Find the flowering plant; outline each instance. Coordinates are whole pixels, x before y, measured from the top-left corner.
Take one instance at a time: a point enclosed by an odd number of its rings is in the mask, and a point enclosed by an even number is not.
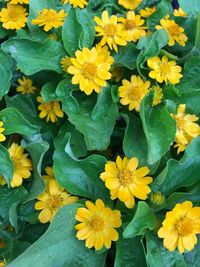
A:
[[[199,121],[200,107],[200,1],[194,0],[148,0],[0,0],[0,106],[0,266],[19,267],[44,267],[91,266],[100,267],[109,266],[162,267],[199,266],[200,232],[200,129]]]

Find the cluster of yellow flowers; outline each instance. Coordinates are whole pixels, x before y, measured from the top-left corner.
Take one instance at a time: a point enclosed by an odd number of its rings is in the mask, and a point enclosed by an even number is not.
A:
[[[90,96],[93,92],[100,93],[102,89],[111,78],[121,81],[120,69],[111,69],[114,62],[111,49],[118,53],[118,46],[125,46],[130,42],[136,42],[145,36],[152,34],[148,30],[144,20],[156,11],[156,7],[145,8],[136,15],[135,10],[143,0],[118,0],[119,4],[128,10],[124,16],[109,15],[108,11],[104,10],[100,17],[94,17],[96,35],[99,43],[90,49],[84,48],[75,52],[75,57],[64,56],[60,62],[64,72],[71,74],[71,83],[79,86],[79,90]],[[162,84],[178,84],[183,76],[181,67],[164,55],[148,58],[147,63],[149,80],[145,80],[139,75],[133,74],[129,80],[123,79],[118,90],[121,105],[127,106],[130,111],[134,110],[139,112],[142,100],[151,90],[154,94],[152,106],[156,106],[162,102],[163,95]],[[135,205],[135,199],[146,200],[151,192],[150,185],[153,179],[149,174],[150,170],[145,166],[140,168],[137,157],[130,158],[117,156],[116,162],[108,161],[105,165],[105,171],[100,174],[100,179],[105,183],[105,187],[109,189],[111,200],[119,199],[127,208],[132,209]],[[76,214],[76,219],[79,223],[75,226],[77,239],[84,240],[86,247],[99,250],[104,246],[110,249],[112,241],[118,240],[119,236],[117,230],[122,224],[120,211],[106,207],[103,200],[99,199],[94,203],[89,201],[85,202],[86,207],[78,208]],[[200,234],[200,207],[193,207],[189,200],[181,204],[177,204],[172,211],[168,212],[157,235],[164,240],[164,246],[172,252],[177,246],[180,253],[192,250],[197,242],[196,234]],[[45,167],[46,174],[43,178],[45,182],[45,191],[36,198],[35,209],[40,211],[38,218],[41,223],[51,222],[58,209],[63,206],[78,201],[78,196],[73,196],[58,184],[55,178],[52,167]],[[186,114],[186,104],[180,104],[176,114],[171,114],[177,125],[175,141],[178,149],[177,153],[182,152],[194,138],[200,135],[200,127],[197,123],[199,118],[193,114]],[[28,0],[11,0],[0,12],[0,21],[4,29],[17,30],[25,28],[28,15],[27,8]],[[8,150],[14,166],[14,172],[11,181],[11,187],[16,187],[22,185],[24,179],[31,178],[32,162],[22,146],[13,142]],[[44,9],[39,12],[37,17],[32,20],[32,24],[41,27],[47,32],[54,28],[62,27],[68,14],[62,9],[58,12],[53,9]],[[169,36],[168,46],[180,45],[184,47],[188,39],[183,28],[167,15],[160,20],[160,24],[155,26],[155,30],[165,29]],[[40,119],[46,118],[47,122],[55,123],[60,118],[64,117],[59,101],[45,102],[41,95],[37,97],[39,114]],[[33,94],[38,90],[29,78],[24,76],[18,79],[18,84],[16,91],[23,94]],[[74,8],[78,7],[83,8],[89,3],[85,0],[62,0],[63,4],[70,3]],[[0,120],[0,142],[5,142],[5,133],[4,122]],[[161,205],[164,201],[164,197],[158,192],[152,198],[154,202]],[[187,16],[182,9],[174,11],[174,16]],[[5,185],[6,181],[4,177],[0,175],[0,185]]]

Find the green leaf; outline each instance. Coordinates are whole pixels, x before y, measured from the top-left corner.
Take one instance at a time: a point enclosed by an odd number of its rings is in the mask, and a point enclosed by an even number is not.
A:
[[[200,147],[200,138],[195,138],[192,142],[187,148],[182,158],[178,161],[174,159],[170,159],[167,163],[166,167],[156,179],[152,185],[152,186],[155,190],[156,191],[160,190],[164,195],[169,195],[179,188],[193,185],[194,184],[198,181],[200,181],[200,175],[199,177],[200,169],[200,159],[199,155]]]
[[[90,18],[89,13],[84,10],[77,9],[71,8],[66,19],[65,20],[62,31],[62,35],[64,46],[66,50],[69,54],[70,56],[74,56],[76,51],[85,47],[91,48],[93,43],[95,34],[95,30],[94,21]]]
[[[4,146],[0,145],[0,173],[5,179],[8,185],[10,185],[10,182],[13,176],[14,168],[14,166],[12,160],[11,161],[9,153],[8,151]]]
[[[200,58],[198,57],[191,57],[191,58],[187,60],[184,66],[183,74],[183,78],[181,79],[181,83],[176,87],[179,88],[181,92],[185,92],[186,91],[191,90],[191,88],[200,89],[200,74],[199,76],[200,70]]]
[[[173,13],[173,9],[172,6],[171,1],[167,0],[161,0],[160,3],[157,4],[156,8],[156,12],[153,13],[147,20],[147,26],[150,31],[153,31],[156,25],[160,25],[160,20],[164,17],[169,14],[169,15]]]
[[[78,89],[77,87],[71,84],[71,80],[69,79],[65,79],[67,80],[62,80],[58,85],[56,89],[56,94],[58,98],[58,100],[62,102],[62,109],[67,115],[68,113],[69,112],[74,112],[76,113],[80,111],[79,105],[77,101],[73,96],[73,91]]]
[[[116,253],[114,267],[147,267],[145,258],[144,249],[142,245],[141,237],[136,237],[128,239],[128,240],[121,237],[116,243]]]
[[[188,267],[185,262],[184,259],[183,255],[181,255],[176,249],[174,252],[170,252],[170,251],[164,248],[162,241],[158,239],[158,237],[154,234],[149,232],[147,233],[146,234],[147,250],[147,254],[146,256],[147,262],[149,265],[149,267],[153,267],[157,266],[162,267]]]
[[[99,198],[104,200],[108,203],[110,200],[109,194],[104,184],[100,178],[100,173],[103,171],[106,160],[103,156],[97,155],[92,155],[84,159],[78,160],[73,154],[71,150],[70,143],[70,134],[66,133],[64,137],[60,141],[56,143],[56,148],[53,156],[54,162],[54,168],[55,176],[58,182],[71,193],[77,195],[88,198],[94,200]]]
[[[59,146],[59,144],[62,140],[65,134],[68,132],[71,134],[70,142],[70,146],[73,153],[77,158],[81,157],[85,157],[87,154],[87,148],[83,137],[80,133],[80,132],[75,129],[74,125],[72,125],[69,121],[68,123],[64,123],[61,127],[59,131],[59,133],[55,140],[55,147],[57,147],[57,143]]]
[[[152,107],[151,102],[152,104],[152,98],[151,94],[145,97],[142,102],[141,107],[140,114],[142,121],[143,127],[147,142],[148,146],[148,161],[150,165],[160,160],[163,155],[168,151],[171,145],[175,138],[176,128],[176,122],[172,118],[167,110],[166,106],[160,105]]]
[[[75,237],[76,233],[74,229],[75,222],[75,213],[77,208],[82,206],[79,204],[74,204],[72,205],[68,205],[60,209],[51,224],[46,233],[15,260],[6,266],[11,267],[11,266],[20,267],[36,267],[45,267],[43,266],[54,267],[56,266],[61,267],[68,267],[66,266],[75,267],[81,267],[94,266],[94,262],[96,267],[103,267],[105,259],[105,253],[97,254],[94,250],[86,248],[83,241],[80,241]]]
[[[55,90],[57,86],[57,82],[55,81],[51,82],[49,82],[45,84],[42,88],[42,92],[41,93],[42,97],[45,102],[49,102],[57,100],[57,97],[55,93]]]
[[[0,100],[1,100],[3,96],[7,94],[10,88],[11,84],[12,74],[12,70],[13,62],[9,55],[8,55],[0,49],[0,69],[1,85],[0,96]]]
[[[30,201],[30,200],[34,199],[43,192],[45,185],[42,179],[41,174],[41,166],[44,155],[47,151],[49,149],[49,145],[48,143],[44,141],[40,141],[31,143],[25,142],[25,139],[24,142],[22,144],[25,149],[29,152],[29,154],[31,157],[33,168],[33,179],[31,185],[31,186],[29,189],[29,194],[27,197],[26,201]]]
[[[182,93],[179,98],[179,99],[178,103],[183,104],[183,103],[186,104],[187,109],[187,113],[193,114],[200,115],[200,86],[199,89],[191,89]]]
[[[25,190],[23,186],[17,187],[19,188],[9,189],[5,186],[1,186],[0,189],[0,204],[1,202],[0,209],[0,217],[1,217],[5,220],[9,220],[9,217],[10,209],[12,209],[13,205],[17,204],[23,201],[27,195],[27,191]]]
[[[177,203],[181,203],[185,201],[192,201],[193,205],[198,206],[200,206],[200,193],[195,193],[197,194],[184,192],[176,192],[172,194],[171,194],[167,200],[165,202],[165,208],[172,210],[175,206]]]
[[[113,101],[111,96],[111,92],[109,86],[106,87],[102,89],[101,93],[98,96],[96,104],[94,105],[96,96],[94,95],[89,97],[84,95],[83,94],[79,95],[78,104],[79,102],[80,111],[76,113],[72,112],[71,111],[67,113],[69,121],[74,124],[77,130],[84,135],[84,139],[87,146],[88,150],[106,150],[110,143],[110,138],[118,116],[118,112],[117,105]]]
[[[137,48],[141,50],[141,51],[138,57],[137,58],[137,68],[140,74],[141,76],[142,74],[142,73],[141,69],[145,69],[144,64],[148,58],[150,58],[156,56],[160,53],[161,48],[168,44],[169,38],[169,36],[166,30],[164,29],[160,29],[162,30],[158,30],[151,35],[153,36],[148,36],[141,38],[139,42],[138,43]]]
[[[131,222],[128,224],[123,233],[123,237],[126,238],[130,238],[134,237],[138,235],[144,235],[147,230],[148,229],[153,230],[155,226],[156,222],[156,218],[153,211],[152,210],[148,205],[146,202],[140,201],[138,203],[137,209],[133,218]]]
[[[10,53],[11,57],[17,62],[17,67],[26,75],[31,75],[40,71],[45,70],[50,70],[54,71],[58,73],[62,73],[62,70],[60,66],[60,62],[61,58],[65,55],[64,49],[61,43],[54,40],[47,39],[42,42],[40,41],[27,39],[29,37],[23,38],[16,37],[6,41],[2,44],[2,48],[5,52]]]
[[[180,6],[188,15],[192,15],[196,17],[197,15],[200,11],[200,4],[199,0],[190,0],[189,2],[186,0],[178,0]]]
[[[75,9],[77,13],[77,18],[79,22],[82,27],[82,30],[79,41],[80,45],[81,50],[82,49],[85,47],[91,48],[93,44],[95,35],[95,25],[94,20],[90,17],[88,12],[84,9],[83,10],[77,9]]]
[[[158,163],[151,165],[147,162],[148,151],[147,148],[147,143],[140,118],[130,112],[127,114],[122,114],[124,119],[125,119],[127,126],[124,137],[123,142],[123,148],[125,155],[129,158],[133,157],[137,157],[139,160],[139,165],[142,166],[147,166],[150,168],[151,172],[154,172],[157,168]]]
[[[5,130],[4,134],[7,135],[11,134],[16,133],[23,135],[31,135],[37,133],[38,130],[36,126],[30,124],[22,115],[17,109],[13,108],[7,108],[0,111],[0,121],[1,119],[4,123]]]
[[[113,66],[116,67],[125,67],[131,70],[135,69],[136,67],[136,62],[139,52],[139,51],[133,43],[130,43],[126,45],[128,46],[122,47],[120,47],[118,53],[117,52],[114,56],[114,62]]]

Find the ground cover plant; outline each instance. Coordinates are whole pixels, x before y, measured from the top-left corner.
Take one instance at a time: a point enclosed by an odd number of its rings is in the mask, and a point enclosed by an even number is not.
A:
[[[198,267],[200,260],[200,128],[199,124],[200,108],[200,0],[181,0],[177,1],[159,0],[0,0],[0,212],[0,266],[19,267],[65,267],[69,266],[120,267]]]

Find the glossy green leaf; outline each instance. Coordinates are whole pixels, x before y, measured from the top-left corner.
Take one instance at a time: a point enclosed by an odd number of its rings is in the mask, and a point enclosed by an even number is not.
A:
[[[31,40],[27,38],[21,38],[15,37],[3,43],[2,48],[5,52],[10,53],[11,57],[16,61],[18,67],[23,73],[27,75],[31,75],[40,71],[45,70],[50,70],[54,71],[58,73],[63,73],[60,66],[60,62],[61,58],[65,55],[64,49],[61,43],[53,40],[47,39],[42,42],[34,40]]]
[[[123,114],[123,116],[126,122],[127,126],[124,137],[123,142],[123,148],[125,155],[129,158],[133,157],[137,157],[139,160],[139,165],[142,166],[148,166],[150,169],[152,173],[156,170],[158,163],[151,165],[147,162],[148,152],[148,150],[146,138],[143,130],[142,123],[139,117],[136,116],[130,112],[127,114]]]
[[[128,239],[128,240],[121,237],[116,243],[116,253],[114,267],[125,267],[123,266],[130,267],[147,267],[147,266],[145,258],[145,254],[144,249],[142,243],[141,237],[136,237]]]
[[[71,111],[67,113],[69,121],[74,124],[77,130],[84,135],[84,139],[87,146],[88,150],[106,150],[110,142],[110,138],[118,116],[118,110],[116,105],[113,101],[111,96],[110,87],[102,88],[102,92],[98,95],[97,102],[95,100],[95,95],[90,97],[80,94],[78,100],[80,111],[76,113],[72,112]]]
[[[113,66],[116,67],[125,67],[131,70],[135,69],[136,67],[136,62],[139,52],[139,51],[133,43],[129,43],[128,45],[124,47],[120,47],[118,52],[115,56],[114,54],[114,62]]]
[[[22,115],[17,109],[13,108],[7,108],[0,111],[0,121],[1,119],[4,123],[5,130],[4,134],[7,135],[11,134],[16,133],[24,135],[31,135],[37,133],[38,129],[37,126],[31,125]]]
[[[194,184],[198,181],[200,181],[200,175],[199,177],[200,169],[200,159],[199,155],[200,145],[200,138],[195,138],[192,142],[187,148],[181,160],[170,159],[167,163],[166,167],[156,179],[154,183],[153,188],[157,190],[160,190],[163,194],[168,195],[172,193],[177,189],[183,187],[190,186]]]
[[[138,235],[144,235],[147,230],[148,229],[153,230],[155,226],[156,222],[156,218],[153,211],[148,205],[146,202],[140,201],[138,204],[137,209],[133,218],[129,224],[128,224],[123,233],[123,237],[126,238],[130,238],[134,237]]]
[[[192,201],[193,205],[198,206],[200,206],[200,192],[194,193],[180,192],[176,192],[172,194],[171,194],[167,200],[166,200],[165,204],[165,208],[172,210],[175,206],[177,203],[181,203],[185,201]]]
[[[50,226],[46,233],[15,260],[6,266],[11,267],[11,266],[20,267],[35,267],[37,264],[37,267],[42,267],[46,266],[51,267],[59,266],[65,267],[69,266],[74,267],[82,267],[93,266],[95,262],[95,267],[104,267],[105,253],[101,254],[98,254],[93,250],[86,248],[83,241],[79,241],[75,236],[76,233],[74,229],[75,221],[75,213],[77,208],[82,206],[79,204],[74,204],[72,205],[68,205],[60,209]]]
[[[62,35],[64,46],[69,55],[74,56],[74,55],[76,51],[84,48],[85,47],[91,48],[93,43],[94,37],[95,35],[94,22],[90,17],[88,13],[83,10],[82,11],[78,9],[71,8],[65,21],[62,31]]]
[[[146,258],[149,265],[149,267],[153,267],[157,266],[164,267],[187,267],[186,263],[185,263],[183,255],[182,255],[176,250],[173,252],[168,251],[170,250],[165,249],[162,242],[155,234],[149,232],[146,234],[147,248],[147,253]]]
[[[176,122],[172,119],[165,105],[158,105],[154,107],[151,106],[152,100],[152,95],[147,95],[142,102],[141,107],[140,114],[142,121],[143,127],[147,142],[148,146],[148,160],[149,164],[152,164],[161,159],[161,158],[169,149],[172,143],[175,139],[176,126]]]
[[[100,178],[100,173],[104,170],[104,166],[107,160],[102,156],[98,155],[92,155],[84,159],[78,160],[73,154],[71,150],[70,143],[70,134],[66,133],[64,137],[60,141],[56,143],[56,148],[53,156],[54,162],[54,168],[55,176],[58,182],[71,193],[77,195],[94,200],[98,198],[108,201],[110,198],[109,193],[104,184]]]
[[[36,197],[42,193],[45,187],[44,183],[41,176],[41,168],[42,162],[44,155],[47,151],[49,149],[49,145],[47,142],[43,141],[39,141],[30,143],[23,142],[23,144],[24,148],[28,151],[31,158],[32,163],[33,167],[33,178],[30,189],[29,190],[29,194],[26,200],[27,201],[29,201],[36,198]]]
[[[12,70],[13,62],[9,55],[8,55],[0,49],[0,75],[1,79],[0,90],[0,101],[4,95],[7,94],[10,88],[11,84],[12,74]]]
[[[198,89],[200,89],[200,78],[199,74],[200,70],[200,58],[198,57],[192,57],[186,61],[182,74],[183,74],[183,78],[181,79],[181,83],[177,86],[180,90],[182,92],[189,91],[193,88]]]
[[[8,221],[9,219],[10,208],[11,210],[13,206],[13,205],[18,204],[18,203],[23,201],[27,195],[27,191],[25,190],[23,186],[21,186],[17,188],[12,189],[8,189],[7,186],[0,186],[0,203],[4,203],[0,205],[0,217],[4,218],[3,219]]]

